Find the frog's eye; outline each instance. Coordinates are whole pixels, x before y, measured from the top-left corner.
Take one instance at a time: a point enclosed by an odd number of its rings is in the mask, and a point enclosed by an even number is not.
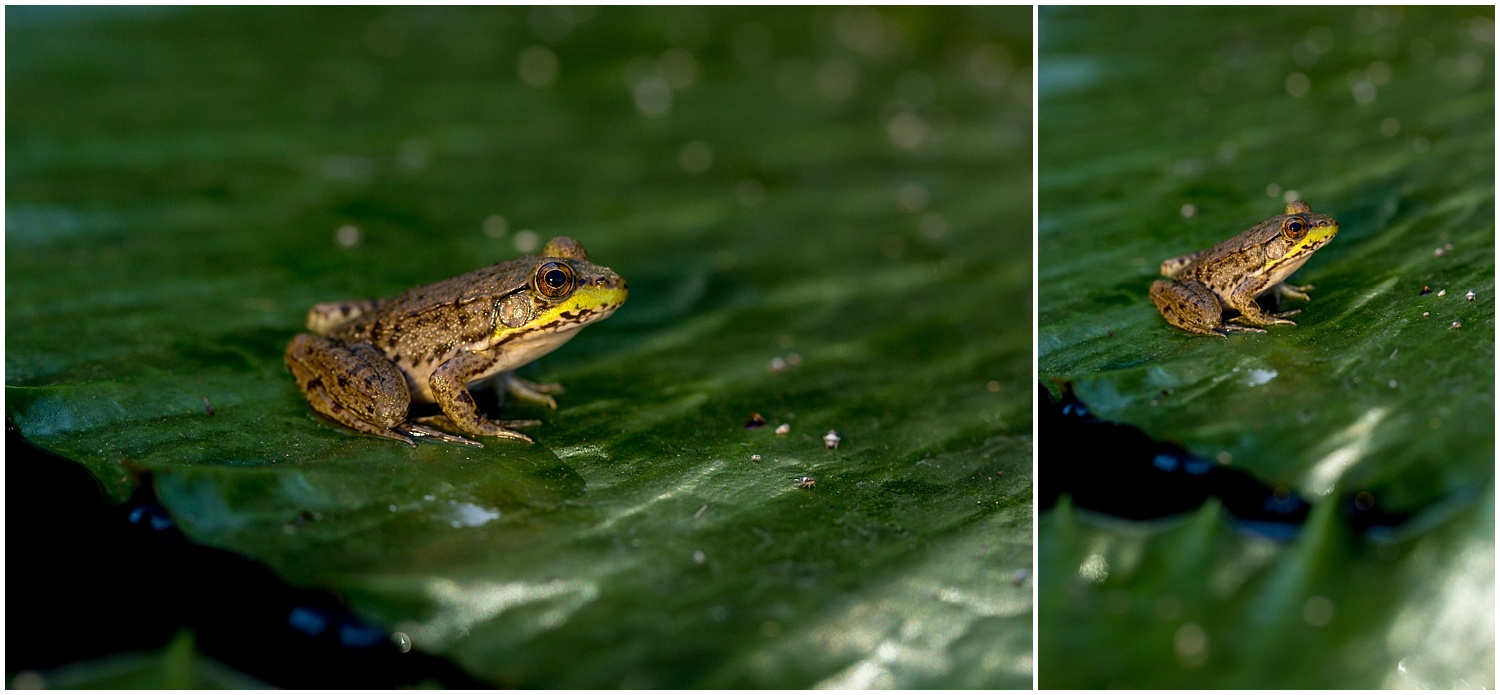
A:
[[[1282,231],[1284,235],[1293,241],[1299,240],[1305,235],[1307,226],[1305,222],[1299,217],[1289,217],[1283,222]]]
[[[535,286],[538,292],[546,297],[554,299],[564,297],[571,293],[574,288],[574,273],[572,267],[566,263],[557,261],[549,261],[539,266],[535,275]]]

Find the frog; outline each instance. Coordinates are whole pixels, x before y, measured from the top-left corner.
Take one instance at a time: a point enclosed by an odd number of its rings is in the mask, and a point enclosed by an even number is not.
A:
[[[469,389],[499,381],[517,399],[556,409],[561,385],[536,383],[517,377],[513,372],[563,345],[587,325],[606,319],[618,310],[628,297],[628,283],[611,269],[591,262],[581,242],[560,235],[547,242],[538,255],[520,257],[384,298],[326,302],[313,306],[306,315],[306,331],[290,341],[283,357],[302,394],[316,412],[349,429],[415,445],[415,437],[483,447],[472,435],[535,442],[517,429],[539,425],[538,420],[491,420],[481,413]],[[441,414],[411,418],[411,405],[436,403]]]
[[[1286,298],[1308,301],[1313,285],[1293,285],[1284,281],[1317,251],[1331,241],[1340,229],[1335,218],[1313,212],[1307,202],[1296,200],[1288,203],[1284,211],[1208,249],[1167,259],[1160,266],[1161,279],[1154,281],[1150,289],[1151,299],[1168,324],[1190,333],[1228,338],[1229,332],[1266,332],[1263,326],[1297,324],[1286,317],[1298,314],[1300,309],[1276,313],[1267,312],[1256,301],[1256,297],[1271,291],[1276,297],[1278,306]],[[1236,311],[1239,315],[1225,321],[1225,311]]]

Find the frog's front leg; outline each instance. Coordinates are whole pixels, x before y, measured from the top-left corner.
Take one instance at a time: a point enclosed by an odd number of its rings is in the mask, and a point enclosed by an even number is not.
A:
[[[1300,310],[1276,313],[1268,312],[1261,308],[1248,289],[1242,287],[1232,294],[1228,303],[1230,307],[1240,312],[1240,316],[1231,320],[1249,326],[1288,325],[1297,325],[1284,317],[1298,314]]]
[[[1226,325],[1223,320],[1223,306],[1216,294],[1203,283],[1191,280],[1186,282],[1165,279],[1155,281],[1151,287],[1150,295],[1154,304],[1170,325],[1191,333],[1227,337],[1227,331],[1245,332],[1261,330],[1247,327]]]
[[[453,429],[468,435],[512,438],[530,442],[534,441],[531,437],[509,428],[537,424],[536,421],[495,421],[485,418],[478,408],[466,385],[470,380],[490,369],[500,357],[492,351],[463,351],[434,369],[429,381],[433,397],[443,412],[442,416],[423,418],[419,422]]]
[[[403,427],[411,399],[405,377],[380,349],[368,343],[349,343],[304,333],[296,336],[285,351],[285,361],[303,394],[316,411],[337,422],[358,431],[415,444]]]

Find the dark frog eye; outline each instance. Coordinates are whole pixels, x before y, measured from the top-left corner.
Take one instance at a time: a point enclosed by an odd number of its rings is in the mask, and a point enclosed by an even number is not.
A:
[[[558,261],[548,261],[538,267],[535,276],[535,286],[537,291],[545,297],[555,299],[564,297],[571,293],[574,288],[574,273],[572,267],[566,263]]]
[[[1282,223],[1282,231],[1285,236],[1294,241],[1300,240],[1306,234],[1307,225],[1305,221],[1299,217],[1289,217]]]

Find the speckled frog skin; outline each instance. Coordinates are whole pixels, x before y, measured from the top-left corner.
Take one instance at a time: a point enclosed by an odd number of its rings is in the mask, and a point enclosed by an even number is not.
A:
[[[286,350],[285,361],[305,397],[317,412],[352,429],[413,444],[413,436],[479,446],[478,442],[441,431],[533,441],[513,428],[534,425],[538,421],[494,421],[482,416],[467,385],[493,377],[503,379],[510,395],[557,408],[552,393],[561,392],[561,386],[527,382],[509,373],[563,345],[584,326],[608,317],[628,298],[628,283],[610,269],[590,262],[582,245],[569,237],[551,239],[538,256],[522,257],[408,291],[391,298],[322,303],[309,310],[306,322],[309,333],[297,334]],[[436,403],[443,413],[413,421],[407,415],[411,403]]]
[[[1314,287],[1289,285],[1283,281],[1303,265],[1315,251],[1327,244],[1338,232],[1338,223],[1329,216],[1312,212],[1307,203],[1299,200],[1287,205],[1285,214],[1275,216],[1206,250],[1164,260],[1160,270],[1165,279],[1155,281],[1150,288],[1151,300],[1170,325],[1191,333],[1224,337],[1230,332],[1265,332],[1261,326],[1296,323],[1284,317],[1295,315],[1299,310],[1268,314],[1255,301],[1256,297],[1268,291],[1276,293],[1279,299],[1287,297],[1308,300],[1307,292]],[[1226,322],[1223,315],[1226,310],[1238,311],[1239,315]]]

